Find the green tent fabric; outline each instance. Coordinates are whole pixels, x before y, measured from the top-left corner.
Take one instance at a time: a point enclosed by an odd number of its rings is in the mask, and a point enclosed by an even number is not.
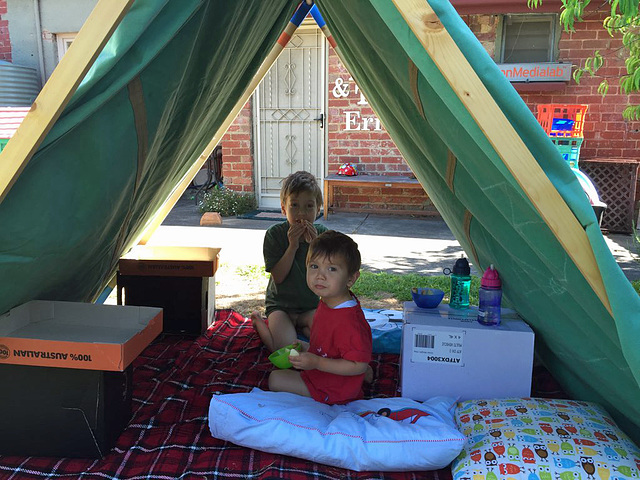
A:
[[[132,246],[152,217],[204,149],[231,110],[293,14],[297,4],[289,0],[252,3],[250,9],[245,2],[190,0],[144,1],[134,3],[58,120],[0,206],[0,313],[32,299],[53,299],[73,301],[94,301],[114,274],[119,257]]]
[[[585,229],[602,273],[613,316],[605,308],[497,154],[486,136],[410,29],[392,2],[381,0],[353,0],[349,2],[317,0],[317,4],[335,38],[344,61],[423,186],[467,253],[481,270],[493,263],[501,274],[505,296],[536,332],[536,352],[572,396],[603,403],[632,437],[640,440],[640,302],[636,293],[615,262],[604,241],[592,209],[572,173],[522,100],[447,0],[433,0],[429,2],[442,24],[502,111]],[[457,159],[452,188],[447,182],[447,162],[449,149]],[[417,87],[410,82],[410,63],[416,66]],[[472,216],[467,233],[464,213],[468,211]],[[419,92],[420,103],[416,103],[415,89]]]
[[[427,19],[451,37],[487,92],[487,100],[495,103],[584,230],[602,277],[611,314],[509,169],[490,138],[441,71],[442,63],[429,55],[394,3],[387,0],[316,0],[318,6],[337,41],[340,54],[430,197],[476,266],[481,269],[493,263],[502,274],[505,296],[536,332],[536,352],[571,395],[603,404],[636,441],[640,440],[640,300],[616,264],[603,239],[592,210],[577,181],[516,92],[446,0],[433,0],[428,3],[438,17]],[[93,301],[113,274],[118,260],[136,239],[211,139],[273,45],[297,6],[297,1],[241,2],[192,0],[136,1],[63,113],[0,206],[0,313],[31,299]]]

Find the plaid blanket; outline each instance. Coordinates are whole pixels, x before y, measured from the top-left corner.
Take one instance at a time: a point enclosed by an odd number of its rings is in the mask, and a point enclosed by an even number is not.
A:
[[[281,455],[267,453],[238,446],[212,437],[208,428],[208,406],[213,393],[249,392],[255,386],[268,390],[268,375],[273,368],[267,357],[268,353],[255,333],[249,320],[230,310],[217,311],[215,323],[205,334],[195,339],[177,336],[163,335],[143,351],[134,363],[133,417],[110,453],[101,460],[0,456],[0,479],[20,480],[25,479],[227,479],[231,478],[332,479],[421,479],[452,480],[450,469],[425,472],[355,472]],[[376,378],[365,392],[367,398],[397,396],[398,354],[377,354],[371,363]]]

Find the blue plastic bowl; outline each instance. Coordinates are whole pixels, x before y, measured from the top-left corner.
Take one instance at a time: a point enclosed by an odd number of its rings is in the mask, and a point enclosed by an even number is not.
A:
[[[444,296],[445,292],[439,289],[429,288],[416,288],[412,288],[412,293],[413,299],[416,305],[421,308],[434,308],[438,306],[441,302]]]

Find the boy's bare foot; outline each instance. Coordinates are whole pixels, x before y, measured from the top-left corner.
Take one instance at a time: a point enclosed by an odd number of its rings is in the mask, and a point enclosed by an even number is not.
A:
[[[373,382],[374,375],[372,367],[369,364],[365,373],[364,380],[365,383],[369,383],[369,384]]]
[[[259,312],[254,311],[251,316],[252,325],[258,334],[260,338],[265,345],[269,351],[273,351],[273,339],[271,333],[267,324],[264,320]]]

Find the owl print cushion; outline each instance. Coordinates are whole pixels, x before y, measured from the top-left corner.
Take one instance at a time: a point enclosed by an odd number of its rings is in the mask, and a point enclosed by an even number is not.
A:
[[[613,422],[603,408],[596,404],[576,401],[533,398],[510,398],[502,399],[472,400],[458,403],[455,418],[458,428],[468,438],[464,448],[452,465],[453,480],[596,480],[623,480],[640,478],[640,450]]]

